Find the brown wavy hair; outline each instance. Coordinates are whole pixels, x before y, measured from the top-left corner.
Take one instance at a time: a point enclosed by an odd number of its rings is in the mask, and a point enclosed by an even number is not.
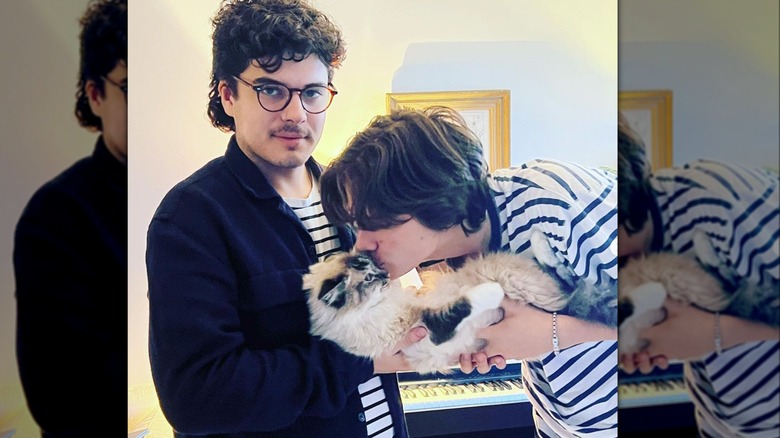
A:
[[[650,207],[655,201],[650,183],[651,167],[646,155],[646,149],[644,143],[637,133],[630,127],[626,118],[619,112],[618,132],[618,224],[623,226],[629,235],[641,230],[648,219]]]
[[[487,205],[492,201],[487,183],[487,166],[480,141],[457,112],[447,107],[434,106],[423,110],[397,109],[388,114],[375,117],[365,129],[353,137],[345,149],[323,173],[320,184],[323,207],[328,218],[335,223],[354,225],[361,229],[374,230],[393,227],[406,221],[409,215],[428,228],[441,231],[460,224],[467,235],[479,229],[486,217]]]
[[[314,53],[328,68],[328,81],[332,80],[334,68],[340,67],[346,52],[340,29],[328,16],[301,0],[237,0],[223,2],[220,9],[213,19],[213,56],[208,108],[207,113],[213,125],[226,132],[235,131],[235,121],[224,111],[218,89],[220,81],[225,80],[232,91],[237,92],[235,77],[245,70],[252,62],[256,62],[267,72],[276,72],[285,60],[301,61]]]
[[[91,110],[86,92],[86,82],[92,80],[101,94],[104,92],[104,82],[102,78],[115,68],[119,62],[127,62],[127,0],[92,0],[79,21],[81,28],[79,37],[80,45],[80,66],[79,70],[76,96],[75,113],[80,125],[87,128],[102,130],[102,121]]]

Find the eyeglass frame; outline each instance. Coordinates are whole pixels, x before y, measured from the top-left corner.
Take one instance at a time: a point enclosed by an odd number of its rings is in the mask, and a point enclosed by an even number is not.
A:
[[[127,84],[120,84],[111,79],[106,76],[101,76],[101,78],[120,89],[123,93],[126,99],[127,95]]]
[[[256,94],[258,103],[265,111],[272,112],[280,112],[287,108],[291,102],[294,92],[298,92],[299,99],[302,107],[308,114],[320,114],[324,112],[329,108],[338,92],[330,82],[327,86],[317,85],[312,85],[302,88],[291,88],[286,85],[276,81],[268,84],[251,84],[239,76],[235,75],[233,77],[250,87]],[[260,94],[261,88],[268,85],[277,85],[286,88],[289,92],[287,101],[279,110],[269,110],[260,102]],[[324,88],[330,92],[330,98],[327,105],[323,110],[316,112],[309,111],[303,101],[302,92],[315,87],[320,88]]]

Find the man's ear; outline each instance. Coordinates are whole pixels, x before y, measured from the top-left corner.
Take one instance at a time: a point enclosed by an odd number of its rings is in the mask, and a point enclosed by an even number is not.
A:
[[[94,80],[88,79],[85,84],[85,94],[88,100],[89,105],[91,110],[94,115],[98,117],[102,117],[102,110],[103,96],[97,85]]]
[[[223,108],[226,114],[234,118],[234,111],[233,107],[235,99],[234,93],[230,88],[225,80],[221,80],[218,85],[218,90],[220,95]]]

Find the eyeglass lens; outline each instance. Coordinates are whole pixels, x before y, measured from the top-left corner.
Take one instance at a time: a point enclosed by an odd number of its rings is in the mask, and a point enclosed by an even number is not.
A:
[[[268,84],[255,87],[257,94],[258,100],[262,107],[269,111],[280,111],[288,105],[292,96],[292,91],[285,86],[278,84]],[[319,113],[325,111],[329,106],[333,97],[332,91],[326,87],[322,86],[311,86],[300,90],[292,90],[300,92],[300,99],[304,109],[310,113]]]

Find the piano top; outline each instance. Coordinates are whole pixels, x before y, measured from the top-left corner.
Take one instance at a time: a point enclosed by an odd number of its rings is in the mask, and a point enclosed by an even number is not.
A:
[[[475,371],[469,374],[465,374],[457,368],[453,368],[451,374],[436,373],[429,375],[421,375],[412,372],[398,373],[399,385],[405,412],[425,411],[512,403],[519,403],[528,401],[523,388],[520,372],[520,362],[508,363],[503,371],[493,367],[487,374],[481,374]]]
[[[619,388],[618,399],[619,408],[627,408],[648,406],[667,405],[690,402],[690,400],[683,376],[683,363],[679,361],[672,361],[666,370],[656,369],[646,375],[639,372],[629,374],[620,369],[618,371],[618,384]]]
[[[423,375],[412,372],[398,372],[398,380],[405,412],[445,409],[509,403],[528,402],[521,379],[521,363],[513,360],[502,371],[494,367],[487,374],[481,374],[475,371],[467,375],[455,367],[450,374],[438,373]],[[637,372],[629,374],[618,368],[619,396],[619,407],[623,408],[682,403],[690,401],[683,377],[683,362],[673,361],[666,370],[654,369],[651,373],[645,374]]]

